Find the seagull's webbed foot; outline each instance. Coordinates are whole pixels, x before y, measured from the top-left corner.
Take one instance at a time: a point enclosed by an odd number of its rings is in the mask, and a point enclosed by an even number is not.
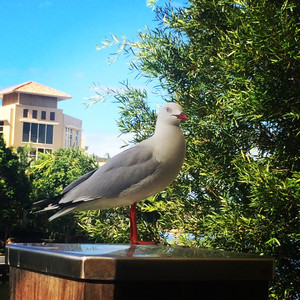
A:
[[[130,238],[130,242],[131,244],[144,245],[156,245],[157,243],[158,242],[152,241],[143,241],[136,239]]]

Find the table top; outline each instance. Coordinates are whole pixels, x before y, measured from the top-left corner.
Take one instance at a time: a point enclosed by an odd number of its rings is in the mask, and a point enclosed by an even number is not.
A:
[[[135,281],[175,281],[240,280],[272,280],[274,273],[274,262],[272,258],[250,254],[245,254],[200,248],[191,248],[178,246],[154,245],[96,244],[53,244],[23,243],[21,244],[10,244],[6,246],[6,262],[9,266],[16,267],[38,272],[82,280]]]

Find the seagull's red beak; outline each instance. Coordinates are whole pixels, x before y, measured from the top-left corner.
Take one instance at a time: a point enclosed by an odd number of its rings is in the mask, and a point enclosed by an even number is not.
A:
[[[177,115],[174,115],[179,119],[180,119],[184,121],[188,121],[188,116],[187,118],[186,114],[184,114],[183,112]]]

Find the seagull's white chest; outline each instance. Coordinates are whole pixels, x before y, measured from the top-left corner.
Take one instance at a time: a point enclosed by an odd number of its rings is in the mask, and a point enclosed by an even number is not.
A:
[[[157,146],[154,150],[154,157],[166,168],[168,172],[170,171],[178,174],[179,171],[183,163],[185,155],[186,147],[185,140],[183,135],[179,127],[172,126],[169,130],[167,130],[156,137],[157,141],[158,139]]]

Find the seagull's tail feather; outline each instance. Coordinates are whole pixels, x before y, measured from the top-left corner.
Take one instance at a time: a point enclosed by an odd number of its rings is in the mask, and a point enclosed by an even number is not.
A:
[[[48,199],[44,199],[33,203],[32,208],[35,209],[34,213],[44,212],[49,210],[60,209],[60,210],[49,218],[49,222],[57,218],[67,214],[75,210],[75,206],[71,206],[63,207],[59,203],[59,202],[65,194],[61,194],[59,195]]]
[[[43,211],[56,209],[59,208],[59,202],[63,196],[61,193],[60,195],[52,197],[53,198],[44,199],[33,203],[32,206],[32,208],[36,211],[34,212],[39,212]]]
[[[48,219],[50,222],[55,219],[64,215],[68,214],[74,210],[75,210],[75,209],[74,205],[73,207],[66,207],[62,209],[53,215]]]

